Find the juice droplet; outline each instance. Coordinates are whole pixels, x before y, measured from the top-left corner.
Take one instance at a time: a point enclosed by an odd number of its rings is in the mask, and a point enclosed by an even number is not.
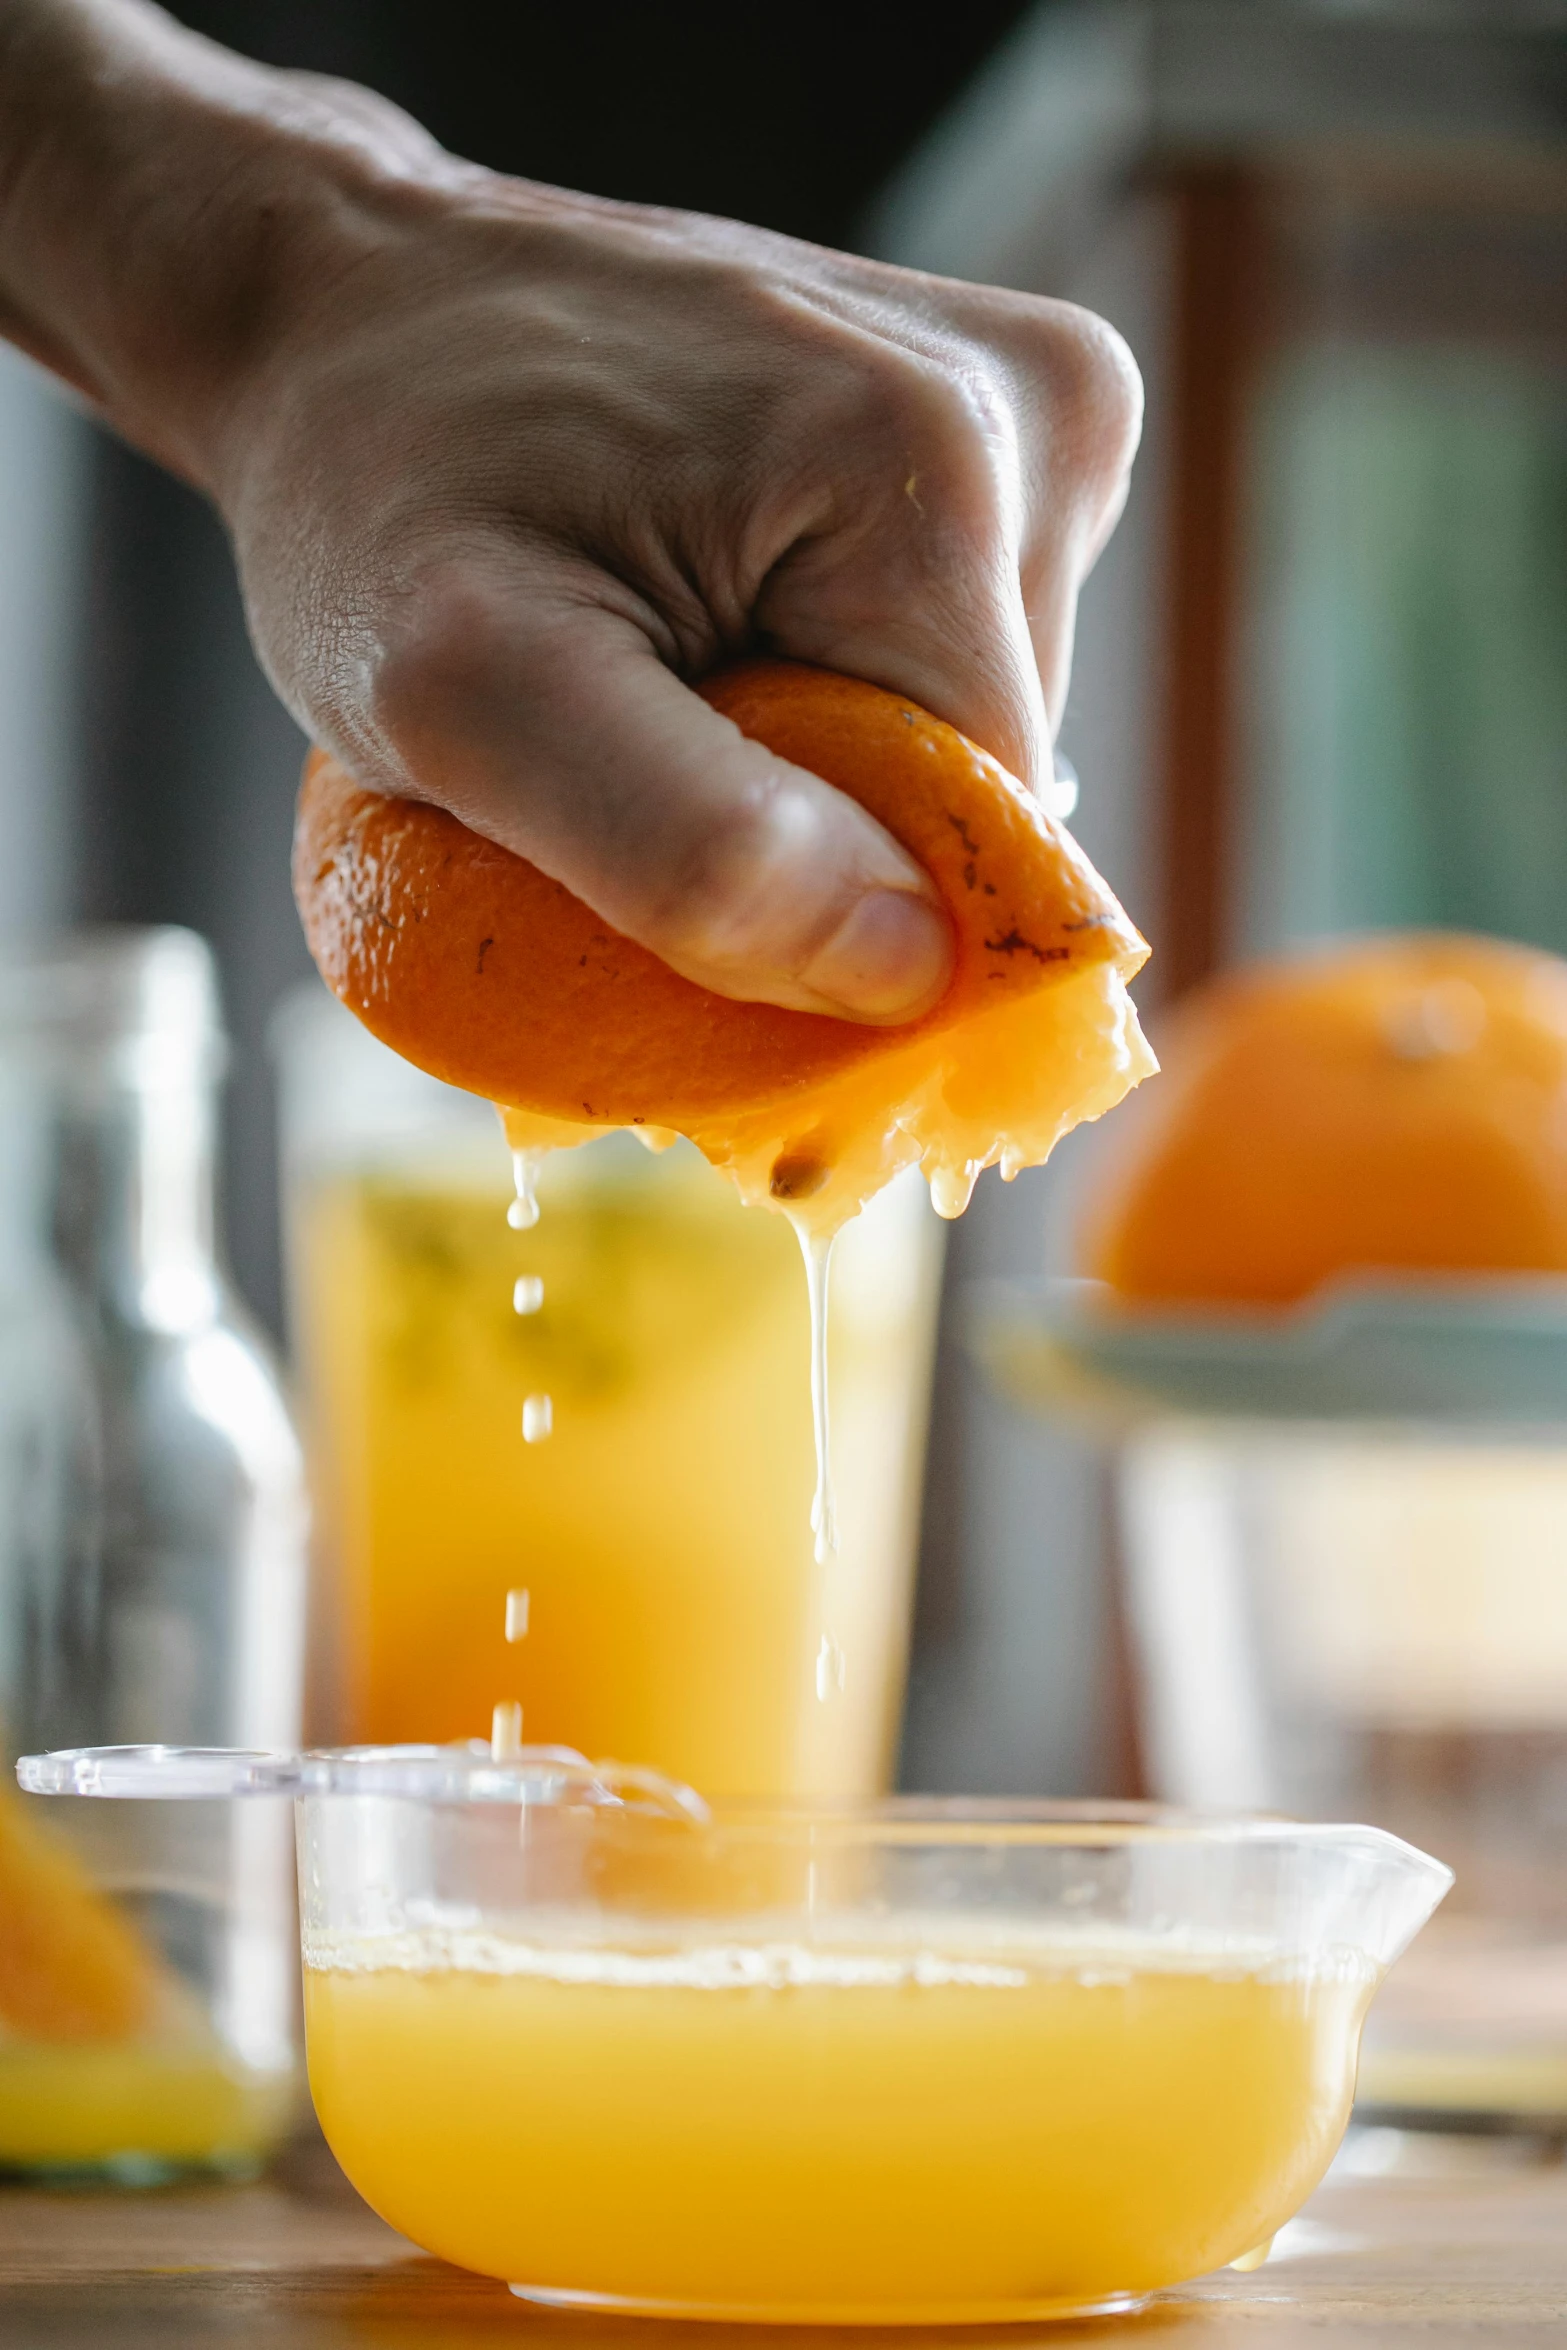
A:
[[[844,1690],[846,1677],[846,1662],[843,1650],[830,1635],[823,1634],[816,1661],[815,1677],[817,1699],[824,1703]]]
[[[513,1309],[518,1315],[525,1316],[537,1313],[542,1307],[544,1296],[544,1285],[542,1279],[536,1275],[520,1276],[514,1284],[513,1297]]]
[[[553,1399],[547,1394],[532,1394],[525,1399],[522,1412],[522,1433],[525,1441],[531,1444],[543,1441],[553,1432]]]
[[[831,1468],[828,1387],[827,1323],[830,1262],[836,1234],[812,1230],[801,1220],[792,1219],[804,1254],[810,1315],[811,1387],[817,1477],[811,1515],[815,1557],[819,1564],[838,1547]]]
[[[945,1220],[954,1220],[965,1212],[973,1191],[978,1169],[965,1164],[961,1169],[938,1165],[930,1169],[928,1179],[932,1202],[937,1213]],[[1013,1175],[1024,1163],[1020,1156],[1014,1153]]]
[[[519,1642],[528,1635],[530,1599],[528,1588],[513,1588],[506,1594],[505,1615],[505,1637],[508,1643]]]
[[[536,1194],[536,1182],[543,1154],[535,1150],[514,1149],[511,1153],[516,1197],[507,1210],[507,1222],[513,1230],[529,1230],[538,1223],[540,1212]]]
[[[493,1761],[498,1763],[514,1760],[522,1750],[523,1709],[520,1703],[512,1701],[495,1704],[492,1715],[491,1750]]]

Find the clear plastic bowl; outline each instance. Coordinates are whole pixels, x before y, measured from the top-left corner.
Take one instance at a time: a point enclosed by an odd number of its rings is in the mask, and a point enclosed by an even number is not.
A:
[[[316,2107],[335,2154],[371,2205],[425,2248],[546,2303],[689,2317],[879,2323],[1002,2321],[1111,2308],[1264,2249],[1326,2170],[1350,2110],[1361,2024],[1377,1983],[1451,1882],[1442,1865],[1378,1830],[1120,1808],[909,1800],[823,1811],[708,1810],[685,1789],[558,1751],[446,1748],[247,1758],[138,1749],[32,1758],[19,1771],[32,1792],[101,1795],[284,1793],[297,1797],[307,2044]]]

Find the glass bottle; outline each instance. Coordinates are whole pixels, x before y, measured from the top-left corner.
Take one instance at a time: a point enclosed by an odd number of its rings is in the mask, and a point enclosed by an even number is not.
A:
[[[93,931],[0,961],[0,1739],[8,1766],[0,1790],[0,2169],[102,2169],[137,2178],[180,2167],[252,2165],[291,2118],[298,2070],[290,1827],[283,1805],[134,1805],[65,1830],[10,1787],[10,1759],[36,1748],[145,1741],[250,1747],[292,1746],[299,1734],[307,1518],[299,1450],[267,1352],[229,1294],[213,1245],[214,1114],[225,1049],[210,958],[203,941],[183,930]]]

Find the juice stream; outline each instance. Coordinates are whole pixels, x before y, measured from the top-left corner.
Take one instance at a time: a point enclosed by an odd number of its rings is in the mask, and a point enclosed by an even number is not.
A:
[[[828,1322],[831,1262],[842,1210],[831,1224],[820,1225],[798,1210],[786,1210],[804,1260],[810,1328],[809,1367],[816,1476],[810,1519],[815,1563],[823,1568],[837,1548],[837,1521],[832,1473],[828,1362]],[[516,1232],[534,1229],[541,1217],[537,1186],[542,1163],[551,1150],[574,1147],[603,1129],[572,1130],[560,1122],[500,1107],[499,1112],[511,1157],[515,1197],[507,1209],[507,1225]],[[823,1594],[821,1636],[813,1675],[817,1699],[824,1704],[842,1693],[848,1672],[844,1646],[829,1623]],[[499,1701],[493,1708],[491,1746],[496,1761],[512,1758],[523,1741],[523,1709],[514,1701]],[[527,1396],[521,1417],[524,1441],[542,1442],[553,1431],[553,1401],[546,1393]],[[524,1276],[513,1285],[515,1311],[533,1312],[543,1305],[543,1282]],[[632,1129],[646,1148],[659,1153],[677,1139],[659,1129]],[[525,1607],[521,1632],[514,1627],[514,1591],[506,1602],[505,1637],[512,1644],[526,1632]]]
[[[816,1562],[821,1566],[837,1545],[836,1512],[831,1466],[827,1334],[831,1257],[837,1233],[813,1231],[802,1219],[791,1217],[804,1256],[810,1319],[810,1372],[814,1444],[816,1455],[816,1485],[810,1512]]]

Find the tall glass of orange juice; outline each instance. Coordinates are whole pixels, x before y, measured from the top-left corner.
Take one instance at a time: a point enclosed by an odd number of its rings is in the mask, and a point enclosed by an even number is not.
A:
[[[901,1704],[942,1233],[917,1180],[896,1185],[841,1237],[832,1269],[829,1372],[838,1548],[816,1561],[810,1523],[814,1470],[806,1287],[798,1244],[784,1218],[747,1208],[688,1145],[654,1156],[629,1135],[609,1136],[544,1161],[536,1221],[518,1228],[507,1156],[490,1106],[429,1079],[380,1045],[322,989],[292,999],[279,1024],[293,1316],[312,1453],[333,1686],[323,1727],[356,1741],[443,1740],[487,1734],[497,1704],[520,1705],[522,1737],[637,1760],[718,1794],[862,1795],[887,1784]]]

